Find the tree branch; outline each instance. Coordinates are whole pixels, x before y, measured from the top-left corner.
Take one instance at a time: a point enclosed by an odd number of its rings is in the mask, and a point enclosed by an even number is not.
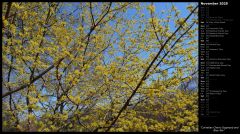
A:
[[[159,51],[150,64],[144,73],[144,74],[134,90],[131,95],[125,103],[118,113],[118,114],[111,124],[107,129],[106,132],[107,132],[111,129],[118,119],[124,110],[126,109],[130,102],[133,96],[134,96],[141,85],[146,78],[147,75],[150,69],[154,63],[157,59],[160,54],[163,50],[163,49],[165,46],[172,38],[180,29],[181,27],[182,29],[182,26],[190,17],[195,11],[196,10],[198,6],[196,6],[194,10],[186,17],[184,21],[175,31],[165,42],[162,46],[161,44],[161,47]]]
[[[29,86],[44,75],[48,72],[55,67],[54,63],[53,65],[49,66],[47,69],[37,76],[33,78],[30,82],[21,86],[14,90],[8,92],[2,95],[2,99],[3,98],[14,93],[19,91]],[[62,58],[56,63],[60,63],[64,58]]]

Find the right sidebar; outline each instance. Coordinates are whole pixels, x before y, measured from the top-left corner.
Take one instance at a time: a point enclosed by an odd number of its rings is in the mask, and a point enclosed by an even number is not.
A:
[[[233,12],[239,12],[238,9],[233,8],[233,4],[231,1],[215,2],[208,1],[206,2],[199,2],[199,132],[239,132],[239,125],[238,114],[240,114],[239,107],[239,101],[240,95],[237,93],[240,88],[238,83],[233,80],[236,74],[233,70],[234,66],[236,68],[233,63],[234,58],[233,54],[237,52],[238,47],[239,43],[234,42],[235,38],[236,29],[234,26],[235,21],[233,17]],[[240,55],[240,50],[238,51],[239,55]],[[238,38],[240,39],[240,35]]]

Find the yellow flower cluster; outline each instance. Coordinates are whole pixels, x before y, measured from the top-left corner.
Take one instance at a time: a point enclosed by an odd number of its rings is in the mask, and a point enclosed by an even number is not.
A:
[[[155,6],[154,5],[150,5],[146,8],[151,12],[155,12]]]

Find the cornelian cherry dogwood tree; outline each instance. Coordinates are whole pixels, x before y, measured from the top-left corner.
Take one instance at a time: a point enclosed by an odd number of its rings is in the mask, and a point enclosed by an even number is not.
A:
[[[198,7],[196,3],[116,3],[112,2],[94,3],[89,2],[75,3],[63,3],[41,2],[37,3],[19,2],[3,2],[2,7],[2,115],[3,131],[105,131],[197,131],[198,126],[197,109],[197,89],[190,89],[189,85],[182,88],[181,84],[191,81],[197,75],[197,22]],[[184,8],[183,14],[178,7]]]

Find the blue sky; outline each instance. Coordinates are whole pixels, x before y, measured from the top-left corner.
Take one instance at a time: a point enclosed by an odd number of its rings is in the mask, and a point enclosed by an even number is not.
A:
[[[190,12],[185,8],[192,3],[186,2],[177,2],[171,3],[167,2],[155,2],[154,4],[155,8],[155,12],[157,15],[158,16],[160,15],[161,11],[165,10],[166,11],[172,8],[172,4],[180,11],[180,17],[185,18]],[[70,3],[72,6],[64,6],[63,10],[66,10],[68,14],[69,13],[73,11],[78,7],[79,3]],[[134,9],[128,9],[126,13],[126,17],[129,19],[131,19],[131,16],[137,11]],[[170,20],[170,30],[171,32],[175,31],[176,27],[175,28],[174,20]],[[145,7],[143,10],[143,14],[144,13],[146,18],[150,18],[150,13]],[[139,56],[143,58],[147,58],[150,56],[146,53],[141,53]],[[152,3],[146,2],[142,3],[139,4],[141,5],[149,5]],[[79,11],[78,11],[73,14],[75,17],[79,17]],[[167,16],[167,14],[163,14],[162,18],[166,18]],[[157,78],[157,75],[153,75],[153,78]],[[55,98],[50,99],[53,101],[54,101],[57,99]],[[115,54],[117,55],[121,55],[120,52],[119,54]],[[65,3],[65,4],[69,4],[69,3]],[[158,51],[160,50],[156,50],[156,52]],[[193,4],[198,4],[196,3],[195,3]],[[43,92],[45,91],[44,89]],[[143,25],[142,27],[144,27]],[[86,32],[88,32],[87,30]],[[76,26],[77,28],[77,25]],[[137,26],[136,27],[137,29]]]
[[[166,2],[155,2],[154,5],[156,10],[155,13],[159,14],[162,10],[166,10],[165,11],[171,8],[172,4],[174,4],[179,11],[180,9],[180,17],[184,17],[185,18],[189,13],[189,11],[185,8],[191,3],[187,2],[176,2],[172,3]],[[80,4],[78,3],[70,3],[74,6],[66,6],[62,9],[65,10],[68,12],[68,13],[74,11],[77,7]],[[130,9],[126,12],[126,16],[130,19],[131,19],[131,15],[133,15],[135,11],[136,10]],[[172,21],[170,21],[170,31],[174,31],[176,28],[174,26],[174,22]],[[145,13],[146,17],[146,18],[150,18],[150,16],[149,12],[146,8],[142,11]],[[144,58],[147,58],[148,56],[148,54],[141,54],[140,56]],[[145,2],[143,3],[139,3],[142,5],[148,5],[152,3]],[[72,14],[75,16],[79,15],[79,11]],[[43,94],[47,93],[46,89],[44,88],[42,92]],[[54,101],[57,99],[55,98],[51,98],[52,101]],[[161,16],[164,18],[167,16]],[[41,113],[37,113],[35,114],[39,114]],[[195,4],[197,4],[196,2]],[[156,51],[158,51],[157,49]]]
[[[193,4],[194,6],[198,3],[194,2],[154,2],[153,4],[155,7],[155,12],[157,16],[157,17],[166,18],[167,18],[168,14],[166,13],[163,14],[160,12],[164,11],[166,12],[173,7],[171,6],[174,5],[180,12],[179,17],[184,18],[188,16],[190,12],[190,11],[185,8],[190,4]],[[74,11],[79,5],[79,3],[67,3],[67,1],[62,9],[69,13],[70,12]],[[128,19],[132,19],[132,17],[136,12],[136,10],[132,8],[129,8],[125,14],[125,17]],[[170,29],[171,32],[175,31],[176,28],[175,25],[174,21],[176,21],[172,18],[171,18],[169,23]],[[148,58],[150,53],[145,52],[141,52],[138,56],[142,58]],[[145,8],[144,7],[142,11],[145,15],[145,18],[150,18],[150,12]],[[147,6],[151,4],[150,2],[143,2],[139,4],[142,6]],[[79,10],[73,14],[73,16],[78,17],[79,17]],[[104,56],[106,57],[105,60],[108,61],[111,59],[108,55]],[[123,55],[119,52],[115,53],[115,56],[119,56]],[[155,52],[157,52],[160,50],[156,49]],[[190,40],[185,40],[185,42],[188,42]],[[67,4],[69,4],[72,6],[67,6]],[[89,29],[86,29],[86,31],[87,33]],[[115,48],[117,48],[117,45],[115,45]],[[111,5],[114,6],[114,3]],[[109,22],[110,24],[113,22]],[[196,27],[197,25],[193,26]],[[168,71],[171,72],[171,70]],[[137,24],[136,27],[137,29]],[[197,35],[196,38],[197,40]],[[144,27],[143,25],[142,27]],[[191,18],[190,19],[191,21]]]
[[[153,4],[155,7],[155,13],[159,19],[161,15],[161,18],[167,18],[168,14],[167,11],[172,8],[172,4],[173,5],[180,11],[179,17],[182,18],[186,18],[189,14],[190,12],[186,7],[191,4],[195,6],[198,3],[190,2],[154,2]],[[172,32],[174,32],[177,28],[176,26],[175,28],[174,18],[171,18],[169,24],[171,33]],[[126,12],[126,16],[128,16],[130,20],[135,13],[137,11],[134,9],[130,9]],[[143,14],[144,13],[146,18],[150,18],[150,13],[145,7],[143,10]],[[142,52],[139,56],[143,58],[147,58],[149,57],[149,53],[145,52]],[[141,6],[147,6],[151,4],[152,3],[146,2],[140,3]],[[153,78],[155,78],[157,77],[157,73],[156,75],[153,75]],[[173,70],[173,69],[171,70],[170,68],[169,72],[170,74]],[[185,40],[185,42],[188,42],[190,40]],[[160,51],[158,50],[160,49],[156,49],[156,52]],[[193,28],[197,27],[197,25],[196,24]],[[163,11],[165,11],[165,13],[160,13]],[[199,37],[197,36],[194,38],[196,39]],[[189,21],[190,19],[194,17],[190,17]],[[144,27],[143,25],[142,27]],[[137,26],[136,27],[137,29]]]

